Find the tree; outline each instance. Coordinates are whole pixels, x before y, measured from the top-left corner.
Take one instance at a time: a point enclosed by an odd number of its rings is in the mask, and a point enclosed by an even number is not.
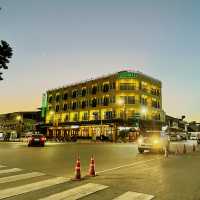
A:
[[[7,64],[9,63],[9,59],[11,58],[13,54],[12,51],[13,51],[12,49],[6,41],[1,40],[0,45],[0,70],[4,69],[3,70],[9,69],[8,68]],[[0,81],[4,79],[1,77],[2,73],[1,71],[0,74]]]

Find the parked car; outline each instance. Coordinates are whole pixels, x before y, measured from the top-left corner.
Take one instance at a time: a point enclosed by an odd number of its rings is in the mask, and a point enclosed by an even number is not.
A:
[[[188,136],[186,132],[179,132],[178,134],[181,138],[183,140],[187,140],[188,138]]]
[[[31,135],[28,139],[28,146],[31,147],[29,146],[34,146],[35,145],[44,147],[45,146],[46,138],[44,135],[40,134],[35,134]]]

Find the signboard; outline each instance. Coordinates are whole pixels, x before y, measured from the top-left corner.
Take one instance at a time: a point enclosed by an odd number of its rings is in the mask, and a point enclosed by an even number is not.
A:
[[[122,79],[127,78],[125,79],[130,78],[136,78],[137,77],[137,73],[125,71],[120,72],[118,74],[118,78],[120,79]]]

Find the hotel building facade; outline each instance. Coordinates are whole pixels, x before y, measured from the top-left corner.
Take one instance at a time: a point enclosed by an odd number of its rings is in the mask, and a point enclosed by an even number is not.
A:
[[[52,137],[66,137],[75,134],[81,137],[93,137],[94,135],[97,137],[101,135],[110,136],[115,140],[116,138],[118,127],[130,127],[139,126],[139,121],[147,121],[162,122],[164,119],[162,108],[162,86],[161,81],[146,75],[140,72],[130,71],[121,71],[116,73],[103,76],[98,78],[80,82],[47,91],[46,94],[46,101],[45,108],[46,106],[45,123],[48,125],[47,136]]]

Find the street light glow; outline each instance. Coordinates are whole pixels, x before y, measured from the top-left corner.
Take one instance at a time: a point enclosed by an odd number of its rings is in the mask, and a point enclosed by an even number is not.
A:
[[[144,106],[141,110],[142,115],[143,114],[146,114],[147,112],[147,110]]]
[[[120,105],[121,106],[125,104],[124,99],[121,98],[117,100],[117,105]]]
[[[19,114],[16,118],[17,121],[20,121],[21,120],[21,116]]]
[[[50,111],[49,113],[51,116],[54,115],[54,111]]]

